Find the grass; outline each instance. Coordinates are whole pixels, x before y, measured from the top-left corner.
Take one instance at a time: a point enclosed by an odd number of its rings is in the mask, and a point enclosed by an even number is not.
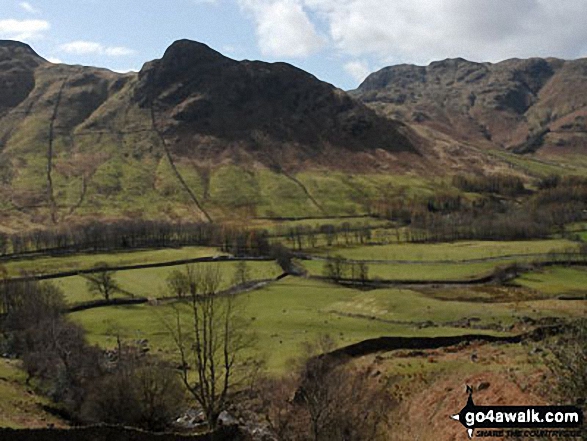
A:
[[[0,359],[0,427],[22,428],[43,427],[50,423],[60,426],[63,423],[55,417],[43,411],[40,406],[49,404],[49,400],[43,397],[37,395],[25,384],[26,376],[25,372],[20,369],[18,361],[5,359]]]
[[[535,317],[549,315],[552,311],[547,307],[534,311],[522,302],[517,304],[511,303],[496,303],[488,307],[488,303],[444,300],[436,299],[412,290],[402,289],[385,289],[358,293],[349,300],[336,303],[332,305],[329,311],[401,322],[424,322],[428,321],[441,325],[449,326],[453,323],[463,319],[476,317],[480,321],[477,323],[484,326],[491,325],[508,326],[517,321],[520,315],[527,315]]]
[[[539,271],[525,274],[515,279],[515,283],[550,296],[565,295],[587,295],[587,268],[575,267],[546,267]]]
[[[329,250],[322,250],[316,254],[322,255],[331,254],[339,254],[346,258],[354,260],[392,260],[415,261],[459,261],[475,259],[494,258],[513,255],[532,254],[545,254],[554,249],[577,248],[577,243],[565,240],[534,240],[530,241],[469,241],[433,244],[404,243],[376,246],[359,246],[343,248],[336,248]]]
[[[166,279],[171,272],[178,269],[183,270],[184,265],[177,266],[129,270],[116,272],[115,278],[123,292],[117,291],[113,297],[118,298],[130,297],[128,293],[138,297],[156,298],[170,296],[166,285]],[[86,279],[81,276],[73,276],[54,280],[54,282],[64,291],[68,304],[73,304],[99,299],[88,291]],[[274,278],[283,272],[275,262],[248,262],[247,265],[250,271],[250,279],[255,280]],[[195,265],[217,265],[220,269],[222,280],[220,289],[230,288],[236,269],[237,262],[219,262],[217,263],[204,263]]]
[[[546,303],[541,310],[539,303],[534,302],[531,307],[524,304],[515,305],[508,303],[488,306],[484,303],[438,300],[411,290],[390,289],[366,292],[345,288],[322,282],[296,278],[288,278],[264,288],[240,296],[245,318],[258,339],[257,349],[266,355],[269,369],[273,371],[283,371],[288,365],[289,360],[299,355],[302,343],[315,340],[319,335],[327,333],[333,336],[339,346],[381,336],[432,336],[471,333],[471,329],[455,327],[451,322],[470,317],[479,317],[482,324],[510,324],[518,314],[538,317],[553,313],[552,307]],[[171,357],[172,343],[164,323],[165,318],[169,319],[173,309],[169,303],[156,306],[146,305],[99,308],[70,315],[88,330],[92,341],[107,346],[114,346],[116,332],[129,339],[147,338],[154,351]],[[429,320],[440,326],[420,329],[416,323]],[[571,316],[572,312],[559,312]]]
[[[206,247],[186,247],[182,248],[170,248],[155,250],[118,252],[90,254],[79,254],[68,256],[42,257],[11,261],[4,264],[9,276],[17,276],[24,272],[31,272],[42,274],[85,269],[91,268],[100,262],[104,262],[112,266],[133,265],[163,262],[213,256],[223,254],[214,248]]]
[[[511,259],[501,259],[501,260],[467,264],[457,263],[421,263],[415,264],[411,263],[383,264],[368,264],[368,272],[370,280],[377,279],[407,281],[445,281],[468,280],[490,275],[497,266],[515,262]],[[323,276],[324,261],[313,260],[301,262],[302,266],[308,270],[311,275]]]

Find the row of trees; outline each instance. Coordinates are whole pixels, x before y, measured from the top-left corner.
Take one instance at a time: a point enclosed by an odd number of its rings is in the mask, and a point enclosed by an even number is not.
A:
[[[55,252],[108,251],[126,249],[188,246],[212,246],[221,248],[223,251],[237,255],[268,255],[270,248],[267,231],[246,230],[222,225],[203,223],[174,223],[163,221],[133,220],[120,220],[107,223],[96,222],[64,228],[36,230],[23,233],[8,234],[0,233],[0,254],[20,254],[42,252]]]
[[[335,282],[338,282],[345,279],[350,279],[358,281],[361,283],[366,283],[369,279],[369,268],[366,262],[360,261],[351,261],[339,255],[331,257],[330,256],[324,261],[323,270],[323,275]]]
[[[480,175],[468,175],[458,174],[452,177],[452,185],[466,192],[495,194],[509,196],[516,196],[526,193],[527,191],[521,178],[517,176],[507,175],[492,175],[488,176]]]
[[[372,231],[372,227],[367,224],[352,224],[348,222],[344,222],[339,225],[328,224],[324,224],[314,227],[307,225],[300,225],[293,227],[278,230],[277,237],[285,237],[292,249],[302,250],[304,248],[315,248],[320,242],[320,237],[329,246],[342,243],[346,245],[367,243],[371,239]]]
[[[584,220],[587,216],[587,179],[578,177],[566,177],[545,178],[539,185],[541,189],[521,202],[500,200],[492,197],[484,198],[467,205],[454,205],[453,209],[444,211],[431,208],[428,202],[415,200],[389,201],[382,214],[390,219],[407,225],[403,235],[403,240],[411,242],[429,242],[473,239],[482,240],[519,240],[546,237],[554,233],[563,233],[567,224]]]

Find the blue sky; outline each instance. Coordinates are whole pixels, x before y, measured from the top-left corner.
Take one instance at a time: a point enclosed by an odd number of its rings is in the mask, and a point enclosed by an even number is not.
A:
[[[587,2],[582,0],[381,0],[52,0],[0,0],[0,38],[16,39],[30,43],[39,54],[53,61],[100,66],[120,71],[138,70],[144,62],[160,57],[173,41],[184,38],[200,41],[232,58],[289,62],[343,89],[355,88],[368,73],[391,64],[407,63],[426,64],[433,60],[459,56],[476,61],[497,61],[513,57],[548,56],[575,58],[587,56],[587,27],[583,24],[587,13]]]

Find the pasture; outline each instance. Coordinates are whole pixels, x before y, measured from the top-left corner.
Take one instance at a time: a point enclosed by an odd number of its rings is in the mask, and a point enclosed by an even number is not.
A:
[[[577,314],[573,310],[561,311],[551,304],[532,302],[489,304],[477,301],[449,301],[437,299],[412,290],[398,289],[386,289],[367,292],[342,287],[325,282],[290,277],[238,297],[242,317],[250,324],[250,331],[256,335],[257,342],[255,352],[266,358],[269,371],[278,372],[285,370],[290,360],[302,354],[302,343],[315,341],[320,335],[330,334],[340,347],[367,339],[383,336],[434,336],[473,333],[499,333],[523,316],[538,318],[551,315],[573,316]],[[87,329],[91,341],[107,347],[115,346],[117,334],[128,340],[148,339],[152,350],[167,357],[173,357],[173,344],[166,323],[173,323],[174,310],[184,314],[188,311],[181,302],[163,303],[156,305],[113,306],[72,313],[71,317]],[[469,318],[475,318],[480,330],[461,326]],[[431,322],[423,327],[422,322]]]

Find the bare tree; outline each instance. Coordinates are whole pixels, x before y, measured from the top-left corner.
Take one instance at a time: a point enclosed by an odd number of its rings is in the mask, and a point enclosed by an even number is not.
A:
[[[329,356],[323,354],[332,350],[334,343],[328,336],[321,336],[317,342],[306,346],[305,352],[307,357],[297,374],[279,380],[276,384],[269,380],[263,393],[266,398],[266,413],[270,427],[281,441],[355,441],[387,439],[385,432],[388,427],[388,414],[394,404],[381,378],[374,376],[370,370],[353,367],[351,362],[342,358]]]
[[[361,284],[364,285],[368,282],[369,278],[369,268],[366,262],[359,262],[358,265],[358,277]]]
[[[124,345],[120,345],[117,354],[117,359],[110,371],[98,378],[92,383],[82,409],[82,419],[88,422],[103,422],[113,424],[122,424],[139,427],[154,431],[160,431],[168,428],[180,413],[184,404],[185,391],[180,380],[172,368],[165,363],[155,357],[143,354],[139,347]]]
[[[96,272],[86,276],[88,290],[92,293],[102,296],[106,301],[110,300],[112,294],[120,289],[118,284],[114,276],[116,272],[110,268],[108,264],[104,262],[96,263]]]
[[[166,280],[169,290],[175,297],[182,298],[187,295],[190,289],[190,281],[187,272],[183,272],[177,269],[170,272]]]
[[[328,256],[324,263],[323,272],[324,276],[336,282],[337,282],[345,278],[348,274],[350,267],[348,261],[343,256],[337,255],[333,257]]]
[[[246,261],[241,260],[237,263],[233,280],[233,284],[244,284],[250,281],[251,277],[251,272],[249,267]]]
[[[243,321],[239,320],[234,296],[219,296],[218,291],[221,281],[221,277],[218,266],[206,266],[200,270],[195,266],[190,266],[185,270],[190,283],[189,299],[187,303],[187,314],[179,308],[175,308],[175,323],[167,326],[173,336],[180,359],[181,378],[188,393],[201,407],[205,415],[210,431],[216,428],[219,414],[228,407],[231,392],[241,384],[243,368],[247,363],[242,351],[252,343],[243,328]]]

